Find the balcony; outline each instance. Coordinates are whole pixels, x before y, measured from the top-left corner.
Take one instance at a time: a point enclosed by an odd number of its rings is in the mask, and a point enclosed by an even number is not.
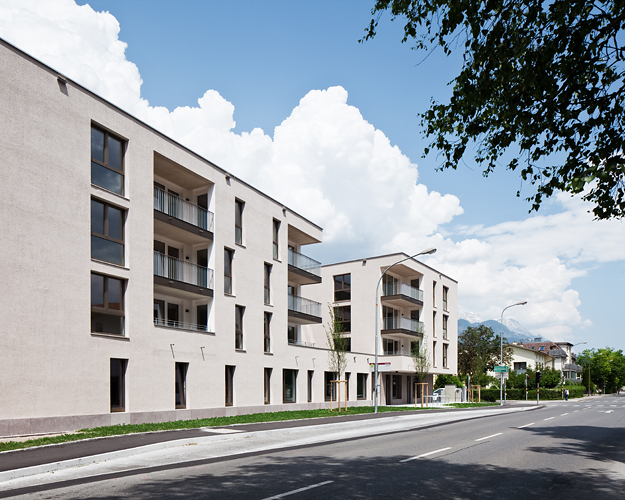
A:
[[[154,318],[154,324],[155,326],[186,330],[193,331],[208,332],[208,327],[205,325],[200,325],[196,324],[177,321],[166,320],[161,318]]]
[[[564,364],[563,367],[563,371],[570,371],[580,373],[584,372],[583,371],[583,367],[579,365],[575,364]]]
[[[299,324],[322,323],[321,312],[321,303],[316,302],[299,296],[288,294],[288,314],[289,322]]]
[[[381,355],[388,356],[411,356],[409,349],[403,348],[399,348],[401,349],[391,350],[385,349],[383,354]]]
[[[407,284],[399,282],[383,284],[381,301],[396,307],[408,307],[416,305],[423,306],[423,291]]]
[[[214,214],[207,210],[155,186],[154,191],[154,205],[155,229],[160,221],[157,232],[177,240],[188,241],[192,244],[206,242],[206,238],[212,241],[214,228]],[[194,236],[189,237],[188,233]]]
[[[155,285],[162,287],[172,288],[181,292],[181,297],[188,298],[196,298],[195,295],[208,296],[213,297],[213,270],[202,266],[168,256],[155,251],[154,254],[154,281]]]
[[[288,281],[300,285],[321,283],[321,264],[315,260],[289,248],[288,253]]]
[[[307,347],[315,347],[315,343],[308,342],[302,341],[298,339],[288,339],[288,343],[289,345]]]
[[[383,318],[381,334],[390,334],[407,336],[412,337],[423,337],[424,327],[423,322],[403,317],[387,317]]]

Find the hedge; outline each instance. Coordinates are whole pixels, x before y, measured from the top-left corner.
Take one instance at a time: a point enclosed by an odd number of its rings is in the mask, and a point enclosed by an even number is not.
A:
[[[562,392],[560,388],[550,389],[540,388],[540,400],[560,400],[562,397]],[[500,399],[500,389],[483,389],[481,392],[481,401],[493,402]],[[507,389],[507,400],[525,400],[525,389]],[[570,398],[574,398],[583,397],[585,388],[581,386],[568,386]],[[536,399],[536,390],[532,389],[528,391],[528,400],[535,401]],[[477,398],[477,393],[475,393],[475,397]]]

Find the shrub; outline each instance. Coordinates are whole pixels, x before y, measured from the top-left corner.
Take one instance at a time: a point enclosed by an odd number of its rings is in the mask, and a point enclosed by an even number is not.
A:
[[[462,386],[462,382],[458,376],[454,375],[444,374],[436,376],[436,380],[434,386],[434,390],[445,386],[446,385],[454,385],[459,388],[463,387]]]

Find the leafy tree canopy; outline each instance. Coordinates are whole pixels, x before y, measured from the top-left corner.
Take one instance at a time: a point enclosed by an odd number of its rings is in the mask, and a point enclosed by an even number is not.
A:
[[[494,366],[499,364],[500,360],[500,337],[495,335],[492,328],[482,325],[475,327],[469,327],[458,337],[458,372],[470,375],[475,383],[476,377],[494,369]],[[511,349],[504,346],[504,363],[509,364],[511,359]]]
[[[374,37],[381,14],[390,9],[393,18],[405,21],[403,42],[414,40],[416,49],[429,49],[439,45],[448,56],[453,50],[463,50],[463,68],[453,82],[453,95],[447,104],[432,102],[430,107],[421,117],[426,136],[432,140],[425,154],[434,149],[442,154],[444,160],[438,169],[456,168],[472,144],[475,161],[483,167],[485,177],[502,162],[511,170],[520,169],[521,177],[536,187],[535,193],[528,197],[532,210],[538,210],[543,200],[560,191],[584,195],[597,219],[620,218],[625,214],[624,178],[625,151],[625,49],[620,46],[625,20],[625,0],[555,0],[548,2],[529,0],[456,1],[452,0],[377,0],[372,10],[373,18],[361,42]]]
[[[625,385],[625,356],[621,350],[616,350],[609,347],[599,349],[587,349],[577,356],[577,361],[586,371],[590,365],[591,381],[597,384],[602,390],[604,381],[607,389],[614,390]],[[585,376],[586,384],[588,380]]]

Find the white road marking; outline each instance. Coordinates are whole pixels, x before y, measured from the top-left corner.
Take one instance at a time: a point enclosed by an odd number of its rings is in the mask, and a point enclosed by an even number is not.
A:
[[[325,485],[335,482],[330,480],[331,481],[326,481],[309,486],[287,492],[274,496],[263,499],[265,500],[274,500],[282,498],[301,492],[308,490]]]
[[[445,451],[451,449],[451,447],[448,447],[441,449],[422,454],[421,455],[402,460],[399,462],[402,463],[421,458],[437,453]]]
[[[601,404],[597,406],[603,407],[605,405]]]
[[[556,417],[550,417],[543,420],[546,420],[544,421],[550,420]]]
[[[204,432],[207,432],[219,434],[229,434],[243,432],[240,430],[231,429],[223,428],[213,428],[208,427],[204,428],[199,429]]]
[[[569,414],[567,413],[563,413],[565,414],[561,414],[561,416],[564,416]]]
[[[605,411],[606,415],[608,413],[611,413],[615,410],[609,410]]]
[[[475,440],[476,441],[480,441],[494,437],[501,435],[503,433],[498,433],[496,434],[495,434],[480,438]]]
[[[610,405],[610,407],[615,407],[618,405]]]
[[[535,424],[533,423],[528,423],[530,424],[526,424],[522,426],[518,427],[518,429],[521,429]]]
[[[574,412],[578,412],[581,410],[574,410]]]

